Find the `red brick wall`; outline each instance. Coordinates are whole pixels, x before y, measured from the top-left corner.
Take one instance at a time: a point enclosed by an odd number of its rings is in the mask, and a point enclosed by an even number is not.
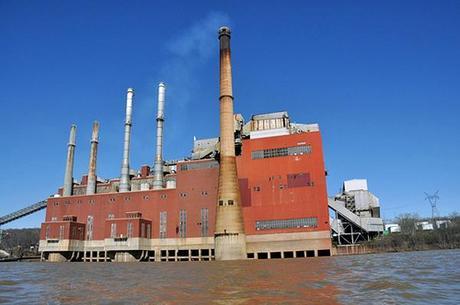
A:
[[[326,183],[321,138],[319,131],[285,136],[248,140],[244,140],[242,155],[237,158],[238,172],[240,183],[246,234],[262,234],[266,233],[323,230],[329,230]],[[106,229],[106,221],[110,213],[115,218],[125,218],[126,212],[138,211],[142,213],[142,218],[152,223],[152,238],[159,238],[160,211],[167,211],[167,237],[171,238],[180,237],[176,232],[179,225],[179,211],[184,208],[187,212],[187,237],[201,237],[201,208],[208,208],[208,236],[213,236],[218,177],[218,168],[196,169],[181,171],[179,163],[177,175],[177,189],[140,191],[124,193],[109,193],[90,196],[80,196],[49,198],[46,214],[46,221],[50,222],[52,217],[57,217],[60,221],[64,215],[76,215],[78,223],[86,223],[88,214],[94,216],[93,233],[93,240],[99,240],[110,236],[110,227]],[[318,228],[298,228],[279,230],[255,230],[255,221],[261,220],[288,219],[289,218],[318,217]],[[250,151],[271,148],[292,147],[300,143],[311,145],[312,150],[309,154],[252,160]],[[308,173],[308,177],[304,177],[293,187],[288,187],[290,174]],[[297,185],[308,178],[311,186]],[[42,239],[45,238],[42,225]]]

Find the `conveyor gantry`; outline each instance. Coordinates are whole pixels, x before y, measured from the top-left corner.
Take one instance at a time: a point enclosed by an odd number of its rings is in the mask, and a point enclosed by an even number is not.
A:
[[[2,217],[0,217],[0,225],[2,225],[10,222],[23,217],[29,215],[45,208],[46,208],[47,204],[47,200],[44,200],[14,212],[6,215]]]

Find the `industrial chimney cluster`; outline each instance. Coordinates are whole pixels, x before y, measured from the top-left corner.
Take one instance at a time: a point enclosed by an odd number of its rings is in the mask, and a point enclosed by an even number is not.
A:
[[[296,258],[331,255],[331,232],[324,162],[318,124],[299,124],[291,123],[287,112],[266,113],[253,116],[247,124],[241,115],[234,115],[231,55],[231,30],[224,26],[218,30],[219,50],[219,103],[220,133],[218,138],[195,140],[191,157],[164,162],[163,157],[165,86],[162,82],[158,86],[158,105],[156,117],[156,144],[153,168],[144,165],[137,174],[130,167],[130,145],[132,124],[134,89],[128,88],[126,95],[126,116],[124,122],[124,139],[120,178],[104,180],[96,176],[97,151],[99,139],[99,122],[93,124],[88,175],[82,179],[82,184],[73,184],[73,168],[76,140],[76,126],[72,124],[68,146],[66,169],[62,198],[55,196],[48,198],[46,219],[41,228],[40,247],[43,260],[53,261],[116,262],[153,261],[158,262]]]
[[[129,161],[130,145],[132,122],[132,118],[134,89],[128,88],[126,96],[126,112],[124,128],[123,154],[119,187],[119,192],[127,192],[131,190],[131,176]],[[157,141],[154,174],[155,177],[153,185],[153,189],[160,189],[164,187],[163,170],[162,144],[164,117],[165,91],[165,85],[162,81],[158,87],[158,104],[157,127]],[[97,177],[96,172],[97,156],[97,152],[99,140],[99,121],[94,121],[92,129],[91,145],[90,150],[89,167],[87,177],[86,195],[94,195],[97,191]],[[67,155],[64,183],[62,195],[67,196],[73,195],[73,185],[74,187],[73,177],[74,159],[76,143],[76,125],[72,124],[70,132]]]

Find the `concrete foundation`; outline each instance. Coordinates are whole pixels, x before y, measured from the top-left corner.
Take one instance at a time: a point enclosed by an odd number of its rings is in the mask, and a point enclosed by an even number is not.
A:
[[[131,253],[127,252],[117,252],[115,255],[114,262],[137,262],[138,260]]]
[[[65,256],[63,254],[59,253],[49,253],[48,257],[48,261],[51,262],[66,262],[67,260]]]
[[[244,234],[241,233],[237,235],[231,234],[233,235],[220,235],[215,237],[215,260],[228,260],[243,259],[247,258],[246,247],[246,238]]]

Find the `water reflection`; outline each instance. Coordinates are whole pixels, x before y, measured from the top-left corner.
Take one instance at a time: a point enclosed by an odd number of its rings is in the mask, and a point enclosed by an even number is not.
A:
[[[227,262],[138,263],[128,264],[98,263],[0,263],[0,304],[156,304],[165,305],[188,304],[400,304],[459,304],[460,273],[458,269],[460,250],[447,251],[429,251],[425,252],[300,259]]]

